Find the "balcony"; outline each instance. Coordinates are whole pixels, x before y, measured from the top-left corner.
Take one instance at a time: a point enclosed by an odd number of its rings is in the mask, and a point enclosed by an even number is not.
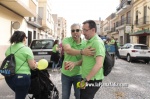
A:
[[[35,17],[30,17],[27,19],[28,23],[38,28],[41,28],[42,26],[42,18],[38,15]]]
[[[24,0],[26,1],[22,0],[0,0],[0,4],[11,10],[20,15],[24,17],[35,17],[36,15],[36,4],[31,0]]]
[[[118,32],[118,30],[116,30],[116,27],[112,27],[111,30],[111,34],[117,34]]]
[[[131,23],[131,17],[127,17],[125,18],[124,18],[116,23],[116,28],[118,29],[122,28],[126,25],[128,24],[129,26]]]
[[[130,6],[131,8],[131,0],[122,0],[119,6],[116,8],[117,12],[116,14],[118,14],[122,13],[128,9]]]
[[[111,30],[111,32],[115,32],[116,31],[115,27],[112,27]]]
[[[150,25],[150,21],[149,16],[145,16],[139,19],[137,19],[135,20],[135,24],[137,28],[143,27],[149,25]]]
[[[110,27],[111,26],[108,26],[104,28],[104,31],[108,33],[110,33],[111,32]]]

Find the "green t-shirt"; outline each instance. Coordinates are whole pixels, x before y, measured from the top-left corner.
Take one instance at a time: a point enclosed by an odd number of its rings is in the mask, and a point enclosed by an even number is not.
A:
[[[82,62],[82,67],[81,65],[82,69],[82,77],[85,78],[90,72],[94,66],[96,62],[96,58],[97,56],[101,56],[105,57],[105,51],[104,42],[100,39],[98,35],[97,34],[89,40],[87,42],[86,47],[91,46],[93,48],[95,48],[95,55],[93,56],[87,56],[83,55],[82,57],[83,61]],[[104,78],[103,72],[103,68],[101,68],[98,72],[91,80],[97,79],[95,80],[100,80]],[[104,63],[104,60],[103,61]]]
[[[118,41],[117,44],[118,48],[120,48],[120,43]]]
[[[57,51],[56,52],[56,47],[58,47],[58,44],[55,44],[52,49],[52,52],[56,53]]]
[[[110,42],[110,44],[114,44],[115,42],[115,40],[113,38]]]
[[[71,77],[72,76],[81,75],[81,69],[80,71],[81,67],[82,66],[75,66],[73,70],[72,71],[68,70],[65,70],[64,67],[64,62],[69,61],[75,62],[81,60],[82,56],[80,55],[75,55],[77,56],[70,55],[64,52],[64,59],[61,71],[63,74]],[[73,39],[72,37],[67,37],[69,38],[65,38],[62,43],[63,45],[68,44],[72,47],[71,48],[79,50],[85,48],[86,43],[83,39],[81,42],[82,43],[77,44]]]
[[[28,64],[27,60],[34,59],[34,57],[31,49],[23,44],[24,43],[19,42],[21,43],[13,44],[11,47],[11,52],[10,51],[10,46],[7,50],[6,49],[5,56],[7,56],[11,54],[9,53],[15,53],[16,69],[15,67],[16,74],[32,74],[30,72],[30,68]],[[20,47],[21,49],[19,50],[18,50]],[[17,50],[19,51],[17,52],[16,52]],[[23,46],[25,46],[24,48]],[[21,69],[20,67],[21,65]],[[23,47],[23,48],[21,48],[22,47]]]

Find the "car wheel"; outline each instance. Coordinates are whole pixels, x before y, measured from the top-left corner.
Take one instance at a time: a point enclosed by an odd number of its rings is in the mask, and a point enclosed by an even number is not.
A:
[[[127,57],[127,61],[130,62],[131,62],[131,57],[128,53]]]
[[[149,61],[150,60],[144,60],[146,64],[147,63],[148,65]]]

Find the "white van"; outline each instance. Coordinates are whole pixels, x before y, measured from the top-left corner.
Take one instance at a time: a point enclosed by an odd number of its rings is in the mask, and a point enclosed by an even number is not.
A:
[[[32,41],[30,45],[31,50],[32,49],[34,56],[36,62],[37,60],[37,62],[41,59],[45,59],[50,63],[51,62],[50,57],[51,59],[52,49],[54,41],[53,39],[36,39]]]

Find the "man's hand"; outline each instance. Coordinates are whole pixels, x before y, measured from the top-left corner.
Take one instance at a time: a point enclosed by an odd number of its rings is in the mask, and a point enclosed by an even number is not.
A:
[[[74,62],[68,61],[64,63],[65,70],[70,70],[71,71],[76,65],[76,63]]]
[[[86,83],[83,79],[80,83],[80,89],[85,89],[86,85]]]
[[[86,56],[94,56],[95,52],[95,48],[91,48],[90,46],[82,50],[82,54]]]

